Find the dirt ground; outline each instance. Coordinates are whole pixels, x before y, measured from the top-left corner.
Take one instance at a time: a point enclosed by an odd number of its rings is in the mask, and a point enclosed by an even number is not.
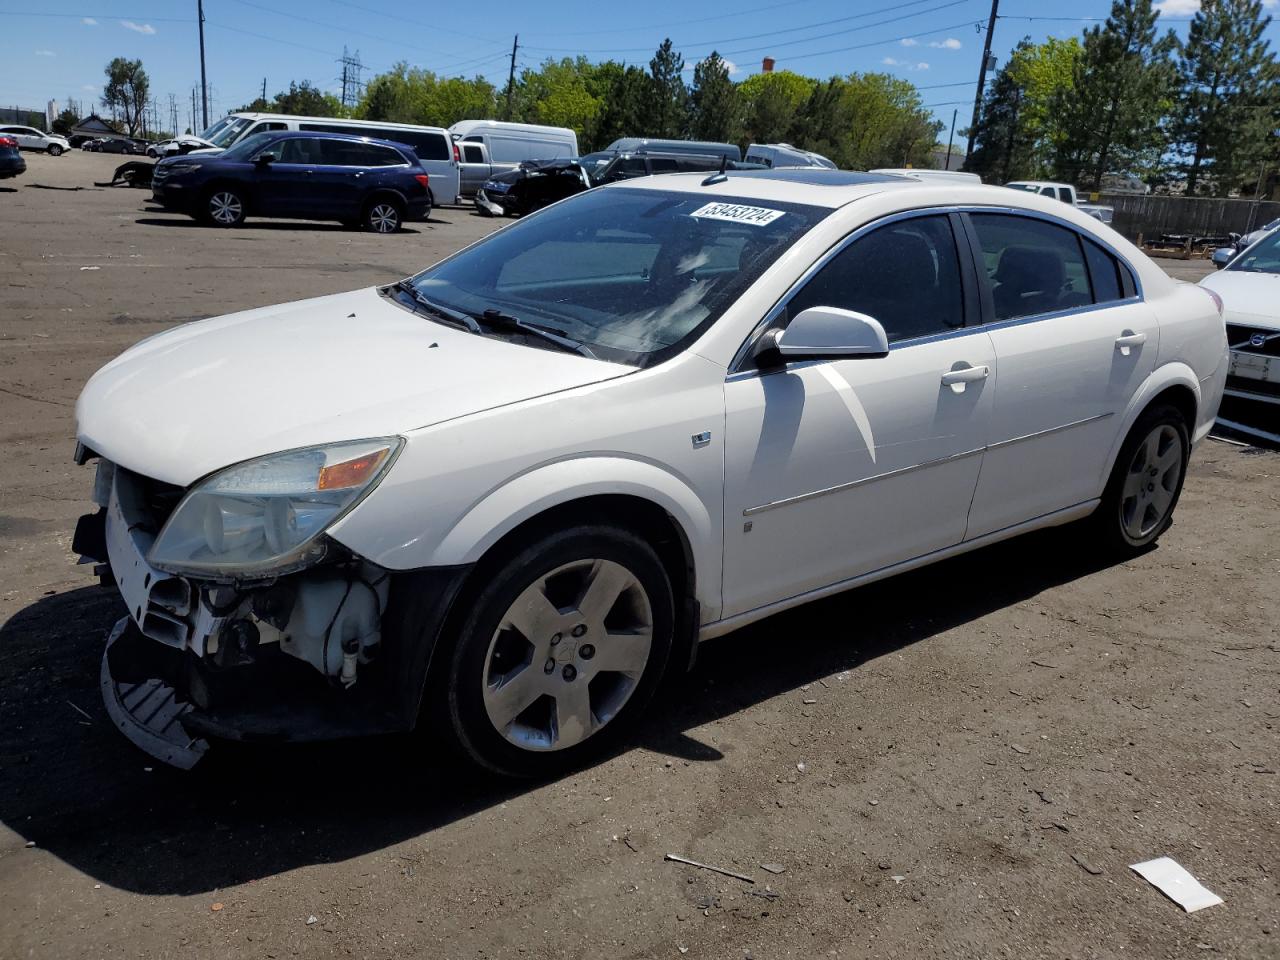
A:
[[[153,764],[113,730],[98,697],[98,670],[104,631],[121,611],[69,551],[74,520],[87,509],[91,472],[72,465],[74,399],[89,374],[130,344],[182,320],[373,284],[403,275],[495,227],[463,209],[446,209],[399,237],[368,236],[329,226],[260,222],[222,233],[146,209],[145,191],[93,188],[119,158],[75,152],[59,159],[31,156],[27,175],[0,190],[0,957],[705,957],[709,958],[1280,957],[1280,455],[1211,441],[1197,450],[1175,525],[1156,549],[1124,565],[1104,566],[1080,551],[1073,530],[1035,535],[779,616],[703,647],[695,672],[675,686],[639,742],[596,766],[553,783],[501,787],[451,775],[419,740],[401,739],[281,751],[216,750],[190,775]],[[1226,901],[1188,916],[1127,867],[1167,853]],[[663,860],[671,852],[751,876],[753,884]],[[1193,279],[1203,264],[1171,264]]]

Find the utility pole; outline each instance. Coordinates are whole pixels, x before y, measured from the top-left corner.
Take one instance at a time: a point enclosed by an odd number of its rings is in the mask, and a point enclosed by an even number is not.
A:
[[[262,89],[261,100],[265,107],[267,100],[267,79],[265,76],[263,79]]]
[[[986,33],[978,79],[977,93],[975,99],[971,125],[969,129],[966,153],[963,169],[968,169],[970,159],[972,155],[979,123],[985,88],[986,75],[990,58],[991,44],[998,13],[998,6],[999,0],[992,0],[990,16]]]
[[[207,89],[206,65],[205,56],[204,27],[205,18],[203,12],[203,0],[197,0],[201,72],[201,97],[203,130],[209,127]]]
[[[190,111],[191,122],[190,126],[193,134],[195,133],[194,126],[195,128],[197,117],[197,92],[195,87],[193,86],[191,93],[191,113]]]
[[[342,66],[341,85],[341,102],[344,107],[354,107],[358,104],[362,87],[361,72],[364,66],[360,58],[360,54],[358,50],[352,56],[344,44],[343,56],[340,62]]]
[[[958,108],[953,111],[953,119],[952,119],[949,139],[944,169],[949,171],[951,161],[955,129],[958,112]]]
[[[509,121],[511,117],[512,101],[514,86],[514,76],[516,65],[516,59],[518,47],[518,34],[514,37],[511,55],[508,86],[506,92],[506,101],[504,119]]]

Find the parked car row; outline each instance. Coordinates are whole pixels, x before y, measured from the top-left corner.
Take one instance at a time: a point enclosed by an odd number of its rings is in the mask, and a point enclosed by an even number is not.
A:
[[[104,137],[86,140],[81,145],[81,151],[132,155],[145,153],[145,147],[139,142],[121,137]]]

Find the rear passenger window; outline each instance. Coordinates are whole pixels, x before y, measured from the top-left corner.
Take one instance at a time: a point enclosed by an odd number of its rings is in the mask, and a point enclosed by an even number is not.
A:
[[[866,314],[881,322],[891,342],[940,333],[964,326],[963,293],[953,232],[948,217],[934,215],[914,218],[886,225],[855,241],[820,270],[787,304],[788,318],[814,306],[836,307]]]
[[[678,172],[679,168],[678,161],[674,158],[662,158],[656,157],[650,159],[650,169],[653,174],[668,173]]]
[[[483,152],[480,146],[464,144],[463,147],[465,162],[472,163],[483,163]]]
[[[1092,286],[1094,303],[1103,303],[1121,300],[1124,296],[1119,264],[1114,257],[1092,242],[1085,240],[1084,245]]]
[[[1000,214],[970,214],[985,259],[985,272],[991,287],[996,321],[1013,319],[1060,311],[1091,304],[1093,300],[1080,239],[1074,231],[1034,218]]]

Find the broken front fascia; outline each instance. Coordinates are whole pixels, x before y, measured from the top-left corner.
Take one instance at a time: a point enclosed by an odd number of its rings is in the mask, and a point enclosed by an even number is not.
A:
[[[83,519],[77,530],[76,549],[103,563],[96,571],[114,581],[130,613],[114,630],[103,660],[102,685],[108,712],[131,740],[155,757],[178,766],[191,766],[205,750],[200,732],[231,738],[316,739],[405,727],[405,710],[393,716],[381,666],[382,622],[390,594],[389,572],[328,543],[323,561],[285,576],[241,581],[217,581],[162,571],[147,560],[158,534],[183,491],[100,460],[93,491],[100,512]]]

